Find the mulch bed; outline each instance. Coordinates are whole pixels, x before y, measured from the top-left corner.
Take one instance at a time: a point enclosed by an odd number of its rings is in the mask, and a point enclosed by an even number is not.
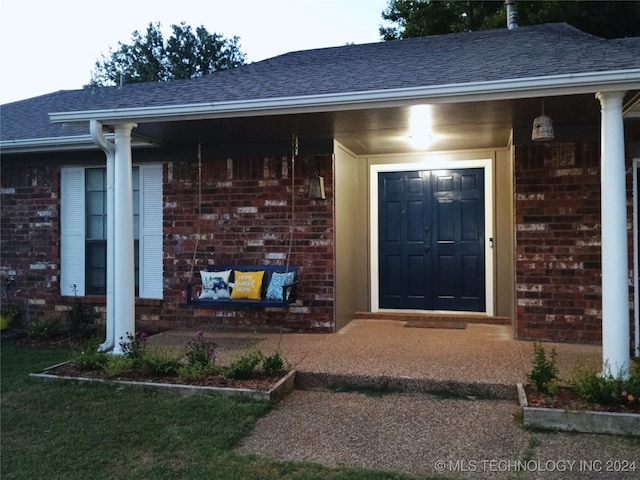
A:
[[[579,397],[577,393],[572,388],[566,387],[559,387],[557,392],[553,397],[539,393],[532,386],[526,386],[525,389],[527,396],[527,400],[530,407],[553,408],[572,410],[578,410],[640,414],[640,405],[637,401],[631,404],[595,404],[587,402]]]
[[[140,371],[135,371],[126,372],[116,377],[108,377],[104,371],[90,371],[82,370],[69,362],[46,371],[47,374],[62,376],[81,378],[92,378],[106,380],[114,380],[131,381],[147,383],[155,383],[188,385],[231,388],[239,388],[259,390],[267,390],[273,387],[283,376],[269,377],[256,371],[251,379],[232,379],[226,378],[220,375],[209,375],[199,381],[184,381],[177,375],[151,376],[147,375]]]

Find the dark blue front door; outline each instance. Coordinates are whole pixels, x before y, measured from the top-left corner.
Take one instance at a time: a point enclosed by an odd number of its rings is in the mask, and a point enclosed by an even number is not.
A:
[[[485,311],[484,178],[484,169],[474,169],[392,172],[379,173],[379,203],[378,207],[379,241],[379,308],[461,311]]]

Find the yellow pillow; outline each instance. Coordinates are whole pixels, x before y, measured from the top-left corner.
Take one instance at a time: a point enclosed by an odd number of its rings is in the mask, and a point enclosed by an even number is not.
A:
[[[235,270],[234,273],[234,285],[231,294],[231,299],[255,299],[259,300],[261,297],[261,289],[264,273],[264,271],[248,272],[243,272]]]

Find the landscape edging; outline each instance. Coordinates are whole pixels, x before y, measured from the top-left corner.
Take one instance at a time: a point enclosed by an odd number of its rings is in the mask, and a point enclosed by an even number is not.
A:
[[[564,431],[621,435],[640,436],[640,415],[631,413],[567,410],[555,408],[529,407],[524,386],[518,382],[517,387],[519,400],[523,411],[523,422],[525,427]]]
[[[291,370],[284,376],[272,387],[268,389],[254,389],[176,384],[119,380],[113,380],[96,378],[65,376],[55,375],[48,372],[56,367],[63,365],[68,362],[66,362],[46,368],[41,372],[28,374],[30,377],[39,380],[46,380],[50,381],[59,380],[70,382],[99,382],[104,384],[130,386],[134,387],[159,388],[186,395],[198,393],[214,393],[229,396],[233,396],[263,401],[278,402],[292,390],[295,380],[296,370]]]

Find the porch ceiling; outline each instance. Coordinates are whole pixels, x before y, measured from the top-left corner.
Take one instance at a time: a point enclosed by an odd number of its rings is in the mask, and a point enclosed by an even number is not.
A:
[[[142,124],[133,132],[168,146],[192,145],[201,140],[204,145],[219,146],[290,141],[291,135],[296,132],[301,139],[335,139],[357,155],[364,155],[414,152],[415,148],[408,142],[408,133],[411,105],[382,108],[367,108],[330,112],[234,118],[222,118]],[[533,119],[541,113],[542,98],[511,100],[495,100],[483,102],[449,103],[431,104],[432,132],[433,141],[429,149],[433,151],[507,147],[512,129],[531,129]],[[577,127],[589,125],[598,125],[600,120],[600,104],[592,93],[572,96],[548,97],[544,99],[545,113],[551,117],[557,130],[567,126]]]

